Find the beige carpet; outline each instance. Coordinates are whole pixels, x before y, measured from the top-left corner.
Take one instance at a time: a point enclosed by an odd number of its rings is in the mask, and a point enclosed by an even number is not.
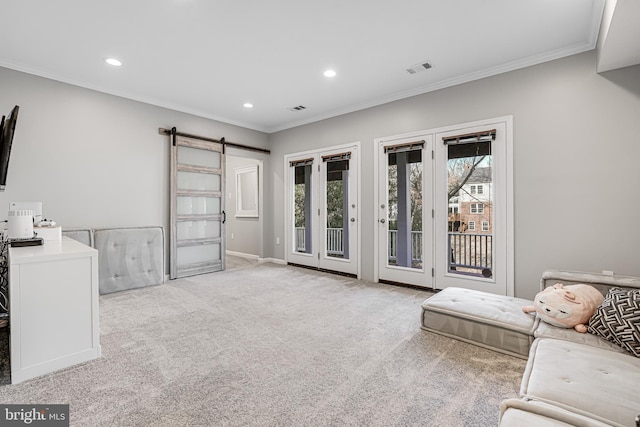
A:
[[[500,400],[517,396],[524,361],[420,330],[420,303],[431,294],[420,290],[371,283],[305,269],[267,264],[251,265],[246,268],[172,281],[165,285],[102,296],[100,302],[102,359],[19,384],[0,386],[0,403],[70,403],[71,425],[86,426],[391,426],[496,426]]]

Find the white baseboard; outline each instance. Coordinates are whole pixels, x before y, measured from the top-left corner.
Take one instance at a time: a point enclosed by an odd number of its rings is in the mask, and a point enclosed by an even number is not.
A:
[[[274,258],[259,258],[258,261],[260,263],[271,263],[283,265],[287,265],[286,264],[285,260]]]
[[[253,260],[259,260],[260,258],[258,255],[250,254],[226,250],[225,252],[227,256],[228,255],[240,257]]]
[[[228,255],[235,256],[258,261],[258,263],[271,263],[283,265],[286,265],[286,262],[284,260],[275,258],[262,258],[257,255],[249,254],[238,252],[226,250],[225,252],[227,256]]]

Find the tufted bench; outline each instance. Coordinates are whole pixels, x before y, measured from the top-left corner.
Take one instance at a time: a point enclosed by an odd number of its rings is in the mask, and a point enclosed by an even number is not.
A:
[[[454,338],[507,354],[526,359],[531,345],[534,339],[534,332],[539,322],[537,318],[522,312],[522,306],[531,305],[531,300],[509,297],[471,290],[453,287],[444,289],[425,301],[422,305],[422,329]]]
[[[131,289],[155,285],[164,284],[164,239],[162,227],[138,227],[134,228],[124,228],[98,229],[93,231],[94,246],[99,252],[99,288],[100,294],[104,294]]]

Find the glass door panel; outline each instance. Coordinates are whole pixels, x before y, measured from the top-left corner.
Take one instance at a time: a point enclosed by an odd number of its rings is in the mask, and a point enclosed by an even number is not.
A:
[[[343,259],[349,259],[349,190],[349,159],[344,160],[330,161],[326,162],[326,173],[325,214],[326,218],[325,227],[325,256]]]
[[[178,171],[177,176],[177,187],[182,190],[216,191],[221,191],[221,175],[217,174],[181,171]]]
[[[177,152],[177,162],[183,165],[188,165],[206,167],[214,169],[220,169],[221,165],[222,153],[215,151],[211,151],[193,147],[179,146]]]
[[[447,146],[447,204],[449,211],[447,226],[448,261],[447,266],[447,273],[488,278],[493,277],[493,263],[492,259],[493,247],[493,202],[492,139],[490,135],[483,139],[478,137],[472,142],[461,141]]]
[[[292,248],[294,252],[300,253],[311,254],[313,247],[313,231],[312,202],[312,164],[303,164],[294,166],[293,205],[294,210],[293,215],[294,219],[293,240]]]
[[[221,197],[178,196],[177,199],[177,213],[180,215],[212,215],[221,213]]]
[[[217,238],[221,237],[221,222],[213,220],[202,220],[198,221],[181,221],[177,223],[177,236],[178,240],[200,239]]]
[[[188,266],[191,265],[206,264],[210,263],[212,259],[217,260],[221,259],[221,244],[213,244],[193,246],[178,247],[177,252],[177,260],[179,265],[184,265]]]
[[[423,194],[422,190],[423,178],[422,148],[407,151],[387,153],[388,223],[388,253],[387,264],[392,266],[422,269],[422,264]]]

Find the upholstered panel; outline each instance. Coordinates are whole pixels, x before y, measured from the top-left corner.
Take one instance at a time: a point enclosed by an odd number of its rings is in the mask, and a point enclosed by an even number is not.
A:
[[[159,227],[143,227],[139,228],[119,228],[94,230],[94,237],[95,247],[99,252],[99,285],[100,293],[103,294],[160,284],[164,283],[164,242],[163,229]]]
[[[84,244],[88,246],[93,247],[93,233],[92,229],[86,228],[78,228],[66,229],[62,228],[62,235],[69,237]]]
[[[509,399],[501,402],[499,427],[521,427],[525,426],[546,427],[606,427],[609,425],[565,410],[543,402],[515,399]]]
[[[636,277],[622,276],[617,275],[611,276],[592,273],[575,272],[565,271],[549,270],[542,273],[540,288],[542,290],[547,287],[552,286],[556,283],[561,283],[568,285],[581,283],[591,285],[598,289],[605,296],[611,288],[617,287],[621,288],[640,289],[640,278]]]
[[[524,397],[549,403],[559,407],[613,426],[633,426],[640,407],[640,395],[637,388],[640,383],[640,360],[630,355],[613,352],[584,344],[545,338],[535,340],[531,350],[521,385],[520,395]]]
[[[425,301],[422,305],[422,328],[431,331],[472,343],[504,353],[526,358],[529,352],[530,345],[533,340],[533,332],[537,324],[537,319],[522,312],[522,305],[530,305],[532,301],[459,288],[447,288]]]

